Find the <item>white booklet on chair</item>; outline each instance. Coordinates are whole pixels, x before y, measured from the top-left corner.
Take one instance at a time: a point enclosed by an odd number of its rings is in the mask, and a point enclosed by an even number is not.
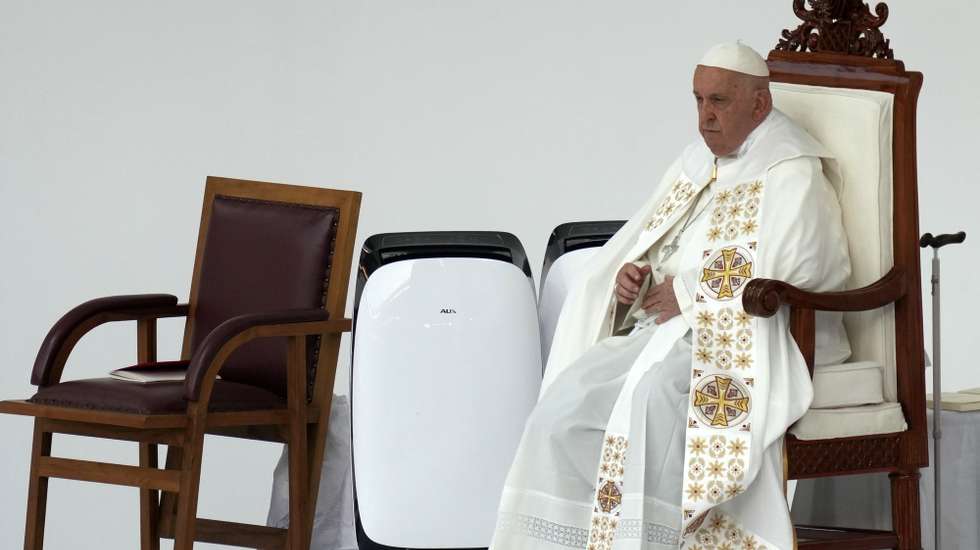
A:
[[[190,361],[163,361],[165,362],[143,363],[111,371],[108,376],[118,380],[141,383],[167,382],[174,381],[184,381]]]

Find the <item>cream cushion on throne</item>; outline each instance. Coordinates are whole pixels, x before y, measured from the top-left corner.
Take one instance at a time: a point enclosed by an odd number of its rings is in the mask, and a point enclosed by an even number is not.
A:
[[[893,267],[892,224],[892,175],[893,95],[884,92],[778,83],[771,86],[775,107],[797,122],[826,147],[837,159],[836,168],[828,163],[824,170],[838,192],[853,270],[846,289],[858,288],[874,283]],[[816,366],[814,376],[814,403],[809,412],[789,430],[800,439],[813,440],[898,432],[907,428],[901,406],[897,401],[895,348],[895,326],[893,306],[875,310],[844,314],[844,324],[852,349],[851,363],[834,366]]]

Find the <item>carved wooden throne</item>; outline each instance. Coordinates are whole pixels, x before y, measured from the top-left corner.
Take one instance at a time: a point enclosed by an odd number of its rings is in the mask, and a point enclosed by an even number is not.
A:
[[[794,11],[804,22],[793,31],[787,30],[769,57],[774,104],[819,139],[837,158],[842,176],[836,181],[854,269],[847,292],[824,294],[807,293],[780,281],[758,279],[749,283],[744,295],[745,309],[753,315],[771,316],[783,305],[791,308],[792,331],[814,375],[815,311],[842,312],[853,350],[852,361],[872,361],[881,366],[880,403],[811,411],[787,434],[788,476],[790,480],[888,471],[891,481],[893,531],[879,531],[797,526],[799,548],[920,549],[919,468],[928,464],[918,232],[915,114],[922,74],[906,71],[902,62],[894,60],[890,45],[879,29],[888,17],[887,5],[878,4],[873,15],[868,5],[858,0],[811,0],[809,10],[802,0],[794,0]],[[816,398],[822,397],[815,376]]]

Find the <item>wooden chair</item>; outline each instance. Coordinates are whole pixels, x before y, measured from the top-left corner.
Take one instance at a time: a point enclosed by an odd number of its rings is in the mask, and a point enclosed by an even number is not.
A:
[[[826,98],[834,95],[882,106],[879,170],[877,147],[865,153],[874,157],[868,172],[878,176],[853,178],[848,183],[845,165],[844,184],[852,190],[871,186],[867,204],[847,204],[856,194],[847,192],[841,199],[854,264],[853,291],[825,294],[807,293],[777,280],[751,280],[743,296],[746,310],[754,315],[771,316],[783,305],[791,308],[791,330],[813,374],[815,311],[843,311],[857,359],[874,359],[885,366],[885,405],[899,416],[890,428],[866,429],[857,434],[806,440],[787,435],[788,477],[792,479],[888,472],[891,482],[893,531],[883,531],[797,526],[799,548],[920,549],[919,469],[928,463],[925,398],[916,166],[916,103],[923,75],[905,70],[903,63],[893,60],[889,45],[878,29],[887,17],[887,6],[879,3],[874,16],[863,2],[852,0],[819,3],[826,9],[805,10],[802,0],[794,0],[794,10],[805,22],[793,31],[787,30],[768,60],[775,94],[810,95],[806,98],[784,98],[809,130],[834,152],[834,144],[853,166],[867,161],[845,143],[827,143],[850,136],[850,124],[858,122],[841,113],[820,112]],[[806,121],[823,128],[809,128]]]
[[[31,381],[40,388],[29,400],[0,402],[0,412],[33,416],[35,420],[24,549],[42,549],[48,478],[60,478],[139,487],[142,550],[159,549],[160,538],[173,538],[175,550],[190,550],[196,540],[247,547],[305,549],[309,547],[340,339],[351,326],[344,313],[361,193],[208,177],[189,304],[178,304],[176,297],[162,294],[100,298],[78,306],[55,323],[40,347]],[[289,447],[289,530],[196,518],[204,434],[286,442]],[[186,316],[181,362],[188,370],[184,381],[142,384],[106,378],[61,382],[62,371],[75,343],[92,328],[107,322],[136,320],[138,329],[138,362],[156,363],[156,323],[158,318]],[[53,433],[70,434],[139,442],[139,467],[51,457]],[[168,446],[166,468],[157,468],[158,445]]]

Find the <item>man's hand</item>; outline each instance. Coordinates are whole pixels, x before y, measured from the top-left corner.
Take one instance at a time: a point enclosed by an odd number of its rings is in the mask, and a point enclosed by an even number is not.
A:
[[[638,298],[638,293],[645,277],[651,272],[651,268],[647,266],[640,267],[632,263],[625,263],[616,276],[616,281],[615,294],[619,303],[627,305],[631,304]]]
[[[645,296],[642,305],[643,310],[648,313],[659,312],[659,314],[655,320],[656,324],[662,324],[674,317],[680,314],[680,308],[673,290],[673,276],[667,276],[663,283],[652,287]]]

